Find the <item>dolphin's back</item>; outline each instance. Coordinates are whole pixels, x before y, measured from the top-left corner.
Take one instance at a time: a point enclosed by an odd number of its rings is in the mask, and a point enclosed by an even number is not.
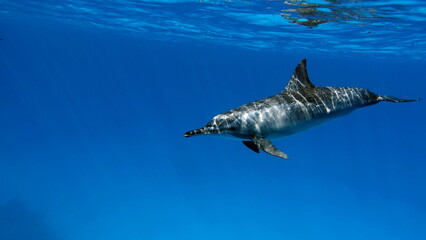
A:
[[[378,102],[378,95],[365,89],[357,88],[335,87],[319,87],[316,86],[297,91],[286,91],[281,93],[284,101],[302,109],[303,110],[313,117],[322,117],[326,115],[340,114],[357,108],[374,104]]]

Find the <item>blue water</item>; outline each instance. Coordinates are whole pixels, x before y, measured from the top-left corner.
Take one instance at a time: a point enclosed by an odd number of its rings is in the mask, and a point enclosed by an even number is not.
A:
[[[291,157],[290,162],[262,153],[256,154],[239,142],[206,136],[186,139],[182,136],[186,131],[203,126],[214,115],[246,103],[280,92],[287,83],[297,63],[307,57],[310,77],[314,84],[322,86],[346,86],[367,88],[377,93],[405,98],[425,98],[426,80],[426,3],[418,1],[146,1],[0,1],[0,168],[0,240],[186,239],[426,239],[426,220],[425,101],[398,104],[386,102],[358,110],[349,115],[293,136],[273,142]]]

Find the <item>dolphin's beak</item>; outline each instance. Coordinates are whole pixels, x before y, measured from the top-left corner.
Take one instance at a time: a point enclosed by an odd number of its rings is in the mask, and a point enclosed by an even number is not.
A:
[[[186,137],[190,137],[196,135],[205,133],[205,128],[203,128],[205,127],[193,130],[186,132],[184,136]]]

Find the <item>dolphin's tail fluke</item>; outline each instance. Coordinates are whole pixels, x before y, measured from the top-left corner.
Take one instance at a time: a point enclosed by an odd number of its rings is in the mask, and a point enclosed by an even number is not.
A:
[[[189,137],[200,134],[204,134],[205,132],[205,128],[203,128],[205,127],[193,130],[186,132],[184,136],[187,137]]]
[[[378,96],[377,100],[380,101],[398,102],[411,102],[420,100],[422,99],[403,99],[395,97],[390,96],[386,96],[380,95],[382,96]]]

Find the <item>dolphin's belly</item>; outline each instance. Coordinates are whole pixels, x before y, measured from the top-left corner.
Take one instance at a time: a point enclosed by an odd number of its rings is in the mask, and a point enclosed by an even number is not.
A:
[[[259,135],[273,139],[288,136],[307,129],[321,124],[339,116],[349,113],[353,109],[347,109],[343,111],[326,112],[328,111],[312,104],[308,105],[301,105],[292,103],[294,104],[283,104],[273,109],[264,109],[262,120],[259,119]]]
[[[353,109],[332,113],[325,113],[313,115],[311,112],[303,116],[295,116],[291,114],[284,116],[276,116],[275,121],[267,122],[261,124],[261,128],[260,135],[272,139],[280,138],[294,134],[316,126],[326,122],[343,115],[350,113]]]

